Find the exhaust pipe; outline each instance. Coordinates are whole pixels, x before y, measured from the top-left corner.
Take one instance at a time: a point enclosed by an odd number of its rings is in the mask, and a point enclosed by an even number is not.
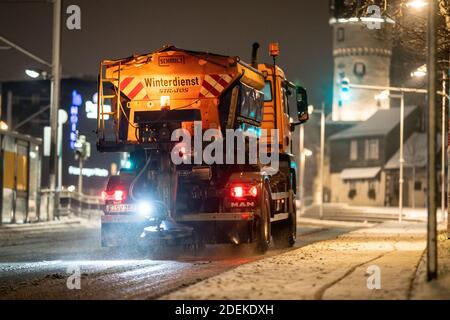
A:
[[[260,46],[258,42],[254,42],[256,43],[253,43],[252,48],[251,65],[252,67],[257,69],[258,65],[257,57],[258,51],[258,50]]]

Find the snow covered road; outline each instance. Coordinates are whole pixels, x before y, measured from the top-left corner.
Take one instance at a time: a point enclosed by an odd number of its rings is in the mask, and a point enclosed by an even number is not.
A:
[[[152,299],[160,297],[237,267],[265,258],[276,257],[288,251],[271,249],[265,256],[253,255],[250,247],[237,248],[233,246],[208,246],[205,252],[199,256],[184,254],[162,260],[155,260],[145,257],[138,253],[129,251],[114,251],[100,247],[98,224],[74,223],[65,226],[61,225],[50,227],[33,226],[16,229],[1,227],[0,232],[0,299]],[[312,243],[334,238],[355,228],[351,226],[319,226],[304,224],[298,229],[301,235],[297,244],[297,249]],[[80,289],[69,289],[67,283],[76,284],[72,276],[79,274]]]

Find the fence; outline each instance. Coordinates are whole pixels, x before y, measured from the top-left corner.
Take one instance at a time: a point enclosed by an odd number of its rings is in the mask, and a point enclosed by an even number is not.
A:
[[[100,197],[81,194],[77,192],[67,190],[63,190],[57,193],[57,199],[58,207],[56,211],[55,218],[59,218],[71,215],[87,218],[91,219],[90,218],[101,215],[103,202]],[[49,201],[50,189],[43,189],[41,192],[41,211],[49,212]]]

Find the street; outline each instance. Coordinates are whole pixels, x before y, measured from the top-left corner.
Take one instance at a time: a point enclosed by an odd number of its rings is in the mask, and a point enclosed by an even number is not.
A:
[[[119,251],[100,247],[100,231],[95,223],[75,223],[55,229],[21,231],[11,236],[11,232],[2,232],[0,260],[0,299],[154,299],[182,288],[250,262],[279,255],[288,250],[271,250],[265,255],[253,255],[250,247],[237,248],[231,246],[208,246],[200,256],[190,254],[172,257],[162,260],[147,259],[138,253]],[[355,228],[353,227],[325,227],[310,225],[302,225],[297,229],[300,235],[295,248],[299,248],[335,237]],[[81,276],[81,290],[69,290],[66,284],[69,277],[68,268],[80,267]]]

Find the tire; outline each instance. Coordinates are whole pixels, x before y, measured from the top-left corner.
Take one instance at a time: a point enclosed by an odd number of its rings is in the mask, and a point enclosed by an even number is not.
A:
[[[291,204],[290,208],[289,217],[288,219],[274,223],[273,228],[273,235],[274,243],[276,248],[285,248],[294,247],[296,240],[296,225],[297,225],[295,200],[293,196],[293,191],[290,194],[289,200]]]
[[[271,236],[270,212],[271,208],[270,203],[270,198],[268,190],[265,186],[262,193],[261,208],[261,214],[258,220],[256,225],[257,229],[257,242],[256,249],[257,253],[262,254],[266,253],[269,247]]]

